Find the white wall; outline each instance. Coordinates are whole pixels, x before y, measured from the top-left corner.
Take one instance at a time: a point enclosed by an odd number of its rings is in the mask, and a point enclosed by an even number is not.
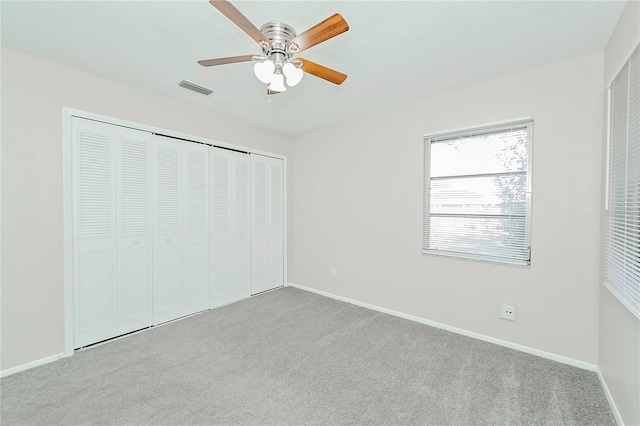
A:
[[[259,129],[231,118],[173,101],[117,83],[6,49],[2,49],[2,230],[1,371],[64,352],[63,266],[62,107],[68,107],[252,148],[287,155],[286,138],[272,132]]]
[[[600,52],[435,96],[352,119],[341,124],[294,137],[289,150],[289,279],[294,283],[593,364],[597,362],[600,189],[603,95],[603,56]],[[423,154],[423,134],[523,117],[534,118],[533,169],[532,264],[530,268],[511,267],[421,255]],[[498,319],[499,304],[505,300],[516,306],[517,322]],[[337,278],[330,278],[331,266],[337,267]]]
[[[640,425],[640,322],[606,287],[600,286],[599,356],[598,363],[606,384],[615,402],[617,408],[626,425]],[[605,50],[604,57],[604,83],[607,87],[628,58],[634,48],[640,41],[640,1],[629,1],[626,6]],[[603,153],[607,147],[603,142]],[[603,275],[600,281],[605,281]]]

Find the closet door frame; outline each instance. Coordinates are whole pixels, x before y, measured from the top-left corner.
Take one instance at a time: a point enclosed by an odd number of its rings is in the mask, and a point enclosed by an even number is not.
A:
[[[215,147],[278,158],[283,160],[283,239],[284,285],[288,286],[287,269],[288,250],[287,225],[288,202],[287,195],[287,157],[283,155],[232,144],[156,127],[76,109],[64,107],[62,111],[63,137],[63,243],[63,249],[64,263],[63,267],[64,279],[64,352],[53,357],[57,358],[70,356],[74,354],[74,303],[73,280],[73,180],[72,121],[74,117],[97,121],[113,125],[130,128],[184,140],[188,143],[195,142]]]

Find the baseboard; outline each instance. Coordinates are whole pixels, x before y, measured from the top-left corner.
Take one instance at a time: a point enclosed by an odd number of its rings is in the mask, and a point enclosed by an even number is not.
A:
[[[0,371],[0,379],[16,373],[56,361],[64,357],[64,353],[60,353],[24,364],[4,370]]]
[[[596,372],[617,420],[619,424],[623,424],[615,403],[602,374],[597,365],[581,361],[518,344],[478,333],[444,324],[434,321],[366,303],[320,290],[315,289],[290,282],[285,285],[334,299],[387,314],[446,330],[454,333],[500,345],[506,347],[584,369]],[[64,352],[4,370],[0,371],[0,379],[19,372],[55,361],[65,356]]]
[[[380,312],[445,330],[458,334],[495,344],[555,361],[591,371],[598,372],[597,365],[556,354],[537,349],[485,335],[423,318],[370,304],[359,301],[297,284],[290,282],[286,285],[314,293],[341,301]]]
[[[620,426],[625,426],[621,415],[615,403],[615,401],[608,387],[604,377],[599,367],[597,367],[596,372],[606,397],[608,401],[617,423]]]

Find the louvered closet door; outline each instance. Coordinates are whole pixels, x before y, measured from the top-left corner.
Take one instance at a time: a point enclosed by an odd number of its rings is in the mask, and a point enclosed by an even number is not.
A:
[[[151,134],[88,120],[73,118],[73,153],[74,243],[74,301],[75,347],[81,347],[149,326],[152,322],[152,274],[150,190],[150,150]]]
[[[204,310],[209,308],[209,198],[209,146],[193,143],[183,143],[184,181],[184,204],[185,208],[184,223],[184,314],[186,315]]]
[[[117,175],[117,225],[118,231],[117,248],[118,280],[118,334],[123,334],[153,325],[152,225],[152,188],[151,184],[152,154],[152,135],[146,132],[117,127],[118,150]]]
[[[116,244],[115,183],[116,136],[113,127],[104,124],[86,120],[74,119],[72,124],[73,180],[73,233],[74,329],[74,344],[76,348],[110,338],[117,335]]]
[[[251,197],[251,293],[255,294],[284,285],[284,248],[283,215],[284,211],[283,202],[283,185],[284,171],[283,160],[259,155],[251,154],[252,183]]]
[[[162,323],[183,316],[185,311],[184,306],[184,282],[183,211],[183,173],[182,150],[183,142],[159,136],[154,136],[154,176],[155,180],[154,197],[154,213],[155,217],[153,238],[154,254],[153,264],[154,278],[154,324]]]
[[[210,151],[211,178],[211,308],[218,307],[250,296],[250,244],[249,215],[250,195],[249,167],[250,155],[213,147]]]
[[[154,323],[158,324],[201,311],[209,308],[209,167],[208,148],[204,145],[185,142],[161,136],[155,136],[154,146],[155,182],[155,205],[154,256]]]

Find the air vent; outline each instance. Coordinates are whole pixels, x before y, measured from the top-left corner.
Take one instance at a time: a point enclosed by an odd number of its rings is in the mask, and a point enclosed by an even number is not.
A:
[[[184,88],[204,95],[207,96],[213,93],[214,93],[214,91],[205,87],[196,84],[192,82],[186,80],[182,80],[178,85]]]

